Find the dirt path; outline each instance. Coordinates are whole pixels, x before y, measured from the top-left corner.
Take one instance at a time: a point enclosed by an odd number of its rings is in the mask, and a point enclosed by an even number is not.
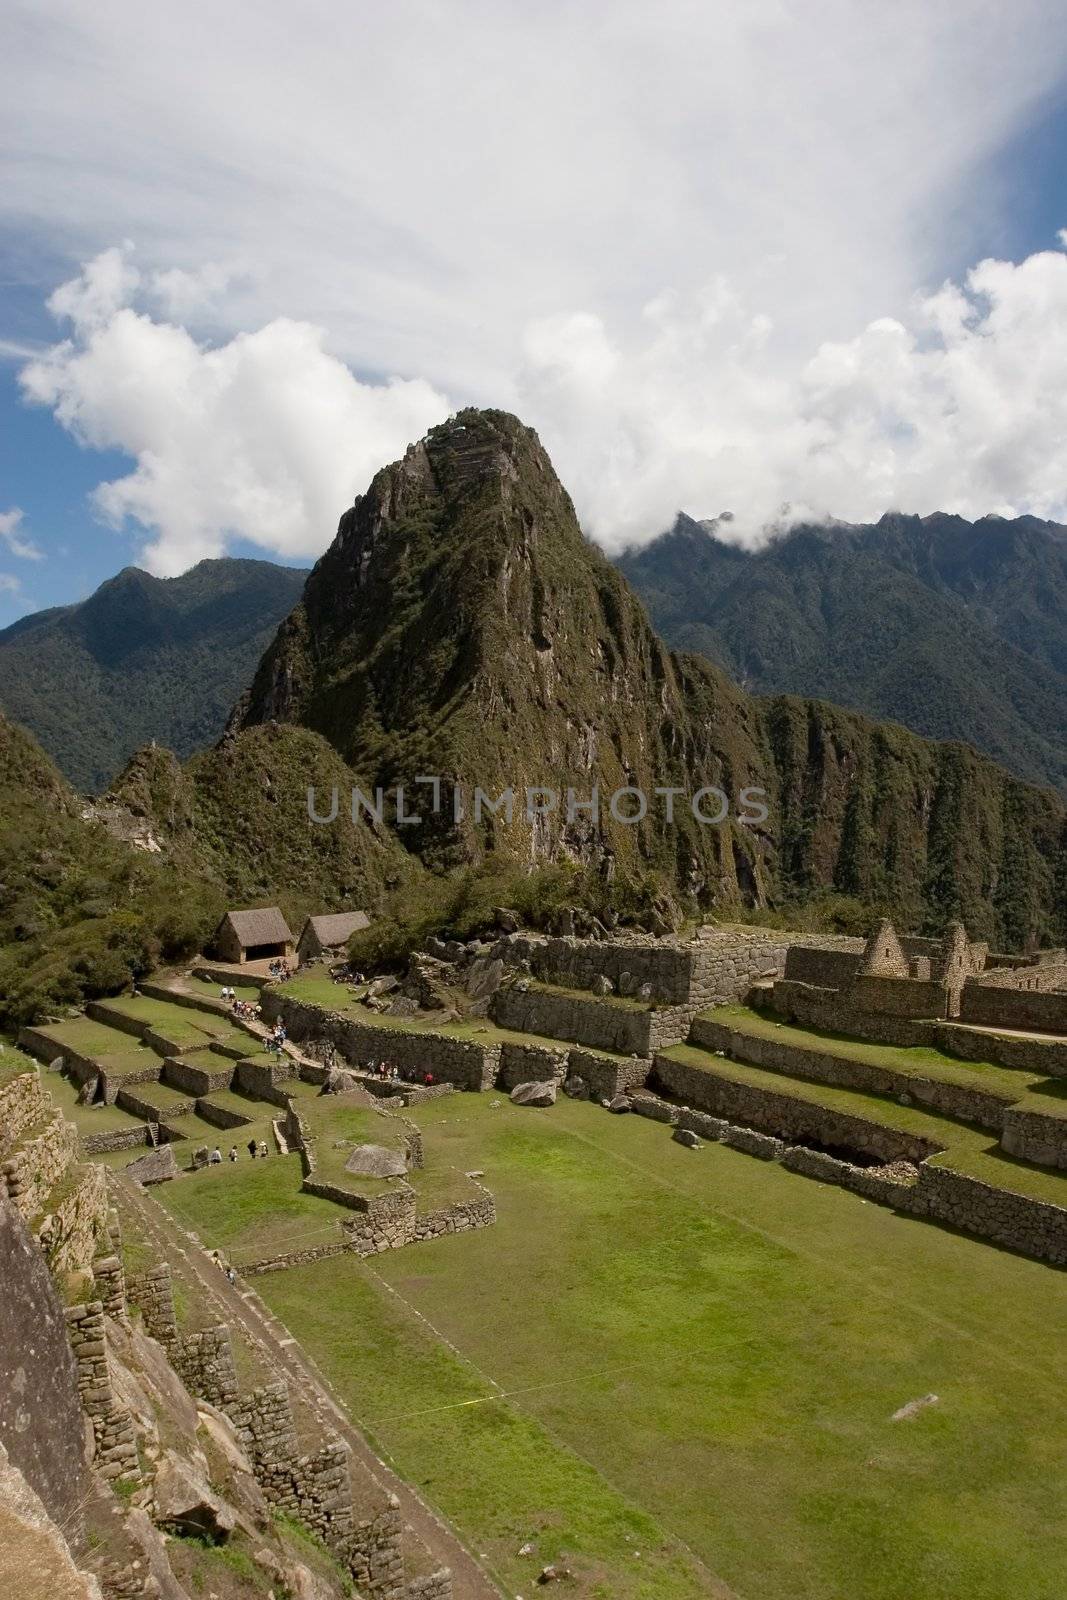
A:
[[[161,1205],[147,1191],[113,1173],[109,1179],[120,1191],[122,1204],[132,1211],[162,1260],[169,1260],[176,1274],[188,1275],[225,1325],[238,1326],[255,1349],[261,1350],[288,1381],[295,1400],[311,1411],[324,1428],[338,1434],[386,1495],[395,1495],[406,1523],[439,1563],[452,1569],[454,1600],[501,1600],[502,1594],[451,1529],[416,1493],[379,1458],[355,1427],[322,1373],[286,1328],[253,1290],[240,1280],[232,1287],[193,1234],[180,1228]]]

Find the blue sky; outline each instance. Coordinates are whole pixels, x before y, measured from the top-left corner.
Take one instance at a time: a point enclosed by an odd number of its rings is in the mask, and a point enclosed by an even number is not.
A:
[[[459,404],[503,404],[538,426],[591,534],[610,550],[654,536],[681,506],[700,517],[731,509],[737,538],[754,540],[792,514],[877,517],[884,509],[1067,513],[1067,77],[1059,8],[1033,0],[1012,7],[960,0],[944,20],[910,0],[891,10],[854,0],[755,0],[745,7],[700,3],[518,6],[400,0],[396,7],[263,4],[86,7],[5,2],[0,218],[0,627],[26,610],[77,600],[130,561],[166,575],[221,552],[310,564],[372,472]]]

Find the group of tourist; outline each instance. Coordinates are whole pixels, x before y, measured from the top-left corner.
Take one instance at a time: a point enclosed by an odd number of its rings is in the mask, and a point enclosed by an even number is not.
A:
[[[346,962],[332,968],[330,974],[332,981],[336,984],[347,984],[362,985],[365,980],[363,973],[352,968],[350,963]]]
[[[276,1023],[265,1041],[265,1047],[268,1052],[281,1054],[287,1039],[287,1031],[283,1022],[280,1018]]]
[[[421,1076],[416,1068],[408,1066],[401,1068],[395,1063],[383,1059],[374,1070],[374,1074],[379,1080],[397,1082],[402,1081],[411,1084],[417,1084],[421,1083],[425,1086],[432,1086],[436,1081],[432,1071],[428,1070]]]
[[[293,970],[288,961],[277,957],[271,961],[268,969],[271,977],[277,981],[286,981],[293,976]]]
[[[261,1010],[259,1005],[238,998],[235,990],[232,986],[224,985],[220,992],[220,998],[230,1005],[232,1015],[243,1021],[254,1021],[259,1019]]]
[[[251,1159],[266,1158],[269,1154],[268,1146],[265,1140],[258,1140],[251,1138],[248,1142],[247,1148]],[[222,1165],[223,1159],[220,1147],[215,1147],[209,1154],[209,1165]],[[232,1145],[227,1158],[234,1164],[239,1158],[239,1153],[236,1145]]]

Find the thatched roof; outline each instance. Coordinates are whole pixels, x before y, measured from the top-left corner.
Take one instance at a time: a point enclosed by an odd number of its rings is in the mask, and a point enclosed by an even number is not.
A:
[[[222,923],[228,923],[235,933],[241,945],[245,948],[262,945],[291,943],[293,937],[278,906],[258,909],[227,911]]]
[[[309,917],[300,938],[310,926],[322,947],[326,948],[346,943],[353,933],[369,926],[371,921],[364,911],[346,912]]]

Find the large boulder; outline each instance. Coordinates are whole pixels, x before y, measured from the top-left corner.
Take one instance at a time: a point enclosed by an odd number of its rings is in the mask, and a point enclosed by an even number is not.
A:
[[[334,1067],[330,1069],[322,1085],[321,1093],[330,1095],[350,1092],[362,1088],[362,1081],[355,1072],[347,1068]]]
[[[124,1169],[125,1175],[141,1185],[149,1185],[163,1182],[177,1177],[179,1171],[172,1146],[168,1144],[163,1144],[130,1163]]]
[[[684,1127],[675,1127],[672,1136],[673,1140],[687,1148],[698,1149],[702,1147],[702,1142],[692,1130]]]
[[[499,988],[504,975],[504,963],[500,958],[482,954],[474,960],[469,971],[466,984],[468,995],[475,1001],[487,1000]]]
[[[589,1099],[589,1089],[585,1080],[577,1074],[570,1074],[563,1083],[563,1091],[570,1099]]]
[[[400,1151],[371,1144],[356,1146],[345,1162],[345,1170],[356,1175],[383,1178],[404,1176],[408,1170],[406,1158]]]
[[[516,933],[520,927],[520,918],[514,910],[504,907],[498,907],[494,909],[493,915],[496,926],[505,933]]]
[[[549,1081],[532,1081],[516,1085],[510,1093],[510,1099],[514,1104],[540,1108],[545,1108],[554,1105],[556,1100],[556,1085]]]
[[[158,1464],[153,1489],[153,1519],[158,1526],[168,1531],[189,1536],[199,1536],[213,1543],[224,1543],[236,1527],[237,1518],[233,1508],[215,1492],[206,1478],[193,1463],[168,1449]]]
[[[591,992],[596,996],[607,996],[613,994],[613,986],[611,980],[604,974],[598,974],[593,980],[591,987]]]
[[[609,1111],[616,1114],[623,1114],[632,1111],[632,1103],[629,1097],[624,1094],[618,1094],[611,1099],[608,1105]]]

